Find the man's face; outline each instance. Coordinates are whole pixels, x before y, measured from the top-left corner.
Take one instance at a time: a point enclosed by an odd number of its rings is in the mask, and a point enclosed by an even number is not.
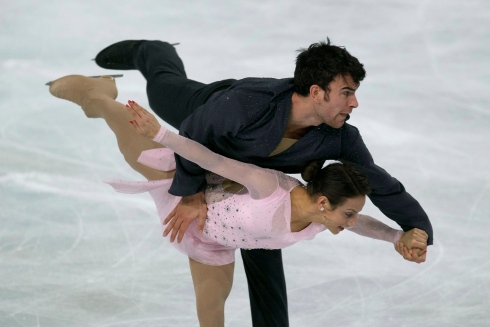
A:
[[[346,76],[338,75],[329,85],[330,92],[322,90],[323,94],[323,99],[316,108],[316,112],[322,122],[334,128],[338,128],[342,127],[347,116],[352,113],[353,109],[358,106],[358,102],[354,92],[358,89],[358,85],[353,82],[351,76]]]

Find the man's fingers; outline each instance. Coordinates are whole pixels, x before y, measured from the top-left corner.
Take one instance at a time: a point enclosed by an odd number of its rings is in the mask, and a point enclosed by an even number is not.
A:
[[[175,207],[173,211],[172,209],[172,211],[165,219],[163,223],[165,225],[173,218],[174,218],[176,212],[176,208]]]
[[[412,249],[417,248],[424,250],[427,248],[427,243],[423,241],[421,241],[413,240],[410,245]]]
[[[427,241],[428,239],[428,235],[425,231],[415,228],[414,231],[414,237],[422,241]]]
[[[197,222],[197,231],[201,234],[204,229],[204,225],[206,222],[206,215],[201,215],[200,214],[199,219]]]
[[[177,242],[179,243],[181,242],[188,227],[192,221],[188,222],[183,222],[180,227],[178,231],[178,233]]]
[[[168,216],[164,222],[164,226],[166,224],[168,224],[165,230],[164,231],[163,235],[165,238],[168,234],[174,227],[176,219],[172,219],[174,218],[173,214],[172,216]]]
[[[169,223],[164,231],[163,236],[166,237],[167,237],[167,236],[173,229],[175,222],[173,221],[170,222],[172,223]]]
[[[175,239],[180,228],[182,224],[182,220],[180,219],[175,219],[177,220],[173,228],[170,239],[170,242],[174,242]]]

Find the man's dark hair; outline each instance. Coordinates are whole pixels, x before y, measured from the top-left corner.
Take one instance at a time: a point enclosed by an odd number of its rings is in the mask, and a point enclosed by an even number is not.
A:
[[[295,92],[303,96],[308,96],[311,85],[318,85],[328,94],[329,90],[328,87],[335,77],[339,75],[345,76],[351,76],[354,82],[358,85],[365,78],[366,74],[362,64],[343,47],[336,46],[331,44],[328,37],[326,42],[322,41],[317,43],[312,44],[306,49],[302,49],[298,50],[299,54],[296,60],[296,66],[294,74],[294,82]]]

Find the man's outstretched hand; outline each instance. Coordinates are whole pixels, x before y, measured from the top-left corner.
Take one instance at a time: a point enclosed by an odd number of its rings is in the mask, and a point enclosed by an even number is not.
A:
[[[413,262],[420,263],[425,262],[426,258],[427,250],[427,244],[428,236],[426,232],[419,229],[415,228],[403,233],[399,241],[395,243],[395,250],[402,255],[404,259]]]
[[[191,223],[197,218],[198,220],[198,232],[202,233],[207,215],[207,208],[204,196],[204,192],[201,192],[194,195],[182,197],[181,201],[177,205],[173,211],[168,215],[164,221],[164,224],[168,224],[163,234],[165,238],[171,231],[170,242],[174,241],[176,237],[179,244],[182,241],[184,234]]]

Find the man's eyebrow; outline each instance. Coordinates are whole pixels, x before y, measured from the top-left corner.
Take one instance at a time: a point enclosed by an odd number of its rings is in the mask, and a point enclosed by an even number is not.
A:
[[[355,89],[349,86],[344,86],[346,87],[341,88],[341,90],[347,90],[356,91],[357,89],[356,87]]]

